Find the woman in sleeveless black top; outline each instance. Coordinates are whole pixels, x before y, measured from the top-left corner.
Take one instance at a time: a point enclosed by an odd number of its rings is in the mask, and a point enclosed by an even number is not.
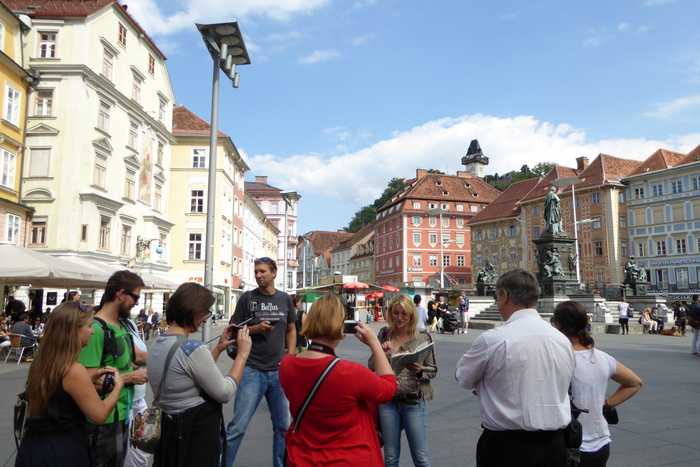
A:
[[[44,337],[35,360],[30,368],[27,385],[27,392],[29,400],[27,432],[20,446],[15,467],[37,467],[63,465],[89,466],[87,437],[85,431],[86,416],[95,423],[103,423],[114,409],[124,381],[114,368],[102,368],[93,379],[78,361],[81,349],[89,343],[92,333],[92,313],[83,311],[75,301],[58,305],[46,324]],[[94,384],[102,385],[105,373],[113,373],[115,382],[112,392],[107,395],[104,400],[100,399]]]

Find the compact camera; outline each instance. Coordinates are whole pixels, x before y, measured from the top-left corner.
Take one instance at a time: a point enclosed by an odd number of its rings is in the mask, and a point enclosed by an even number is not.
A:
[[[344,323],[344,327],[343,332],[346,334],[356,334],[357,332],[355,328],[357,325],[357,321],[345,321]]]
[[[107,373],[104,378],[103,383],[102,390],[105,394],[113,390],[115,383],[114,373]]]

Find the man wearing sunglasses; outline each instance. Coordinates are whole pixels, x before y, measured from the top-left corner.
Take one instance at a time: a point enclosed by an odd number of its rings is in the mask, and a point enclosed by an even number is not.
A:
[[[273,426],[273,467],[283,467],[285,448],[284,435],[290,424],[290,419],[288,402],[280,385],[278,375],[278,368],[286,349],[287,353],[294,353],[296,346],[296,314],[292,298],[286,293],[275,288],[275,280],[277,273],[277,264],[273,259],[265,257],[254,260],[254,272],[258,288],[242,295],[237,304],[231,322],[237,324],[249,319],[248,326],[252,342],[252,348],[240,383],[235,397],[233,418],[227,428],[227,446],[226,467],[232,467],[246,430],[263,396],[266,398]]]
[[[145,285],[140,276],[126,270],[115,272],[107,282],[100,306],[96,308],[95,321],[93,325],[94,332],[88,345],[82,349],[80,361],[92,375],[101,368],[108,367],[116,369],[123,377],[125,385],[120,394],[117,406],[104,425],[87,424],[88,441],[92,466],[123,466],[126,453],[130,407],[134,394],[134,385],[147,383],[148,379],[145,369],[134,371],[134,365],[139,366],[145,365],[147,353],[133,346],[126,321],[130,316],[131,309],[139,302],[141,288]],[[97,388],[102,393],[102,383]],[[104,382],[104,376],[99,382]]]

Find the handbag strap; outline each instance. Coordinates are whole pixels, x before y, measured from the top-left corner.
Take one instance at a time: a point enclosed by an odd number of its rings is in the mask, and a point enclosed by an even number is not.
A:
[[[319,377],[315,383],[306,399],[303,404],[296,418],[293,429],[293,433],[297,431],[304,414],[314,397],[317,391],[328,375],[335,365],[337,365],[341,360],[338,356],[332,360]]]
[[[182,336],[178,336],[176,342],[172,345],[166,358],[163,376],[162,381],[154,397],[153,404],[155,406],[157,406],[161,393],[163,387],[164,387],[167,377],[168,370],[172,359],[177,349],[184,343],[186,339]]]

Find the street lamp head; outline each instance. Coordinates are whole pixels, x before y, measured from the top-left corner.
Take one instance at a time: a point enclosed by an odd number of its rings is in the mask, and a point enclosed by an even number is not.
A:
[[[251,62],[236,20],[227,22],[219,20],[209,21],[202,20],[195,23],[213,59],[218,60],[222,63],[222,68],[228,73],[233,65],[243,65],[252,63]]]

